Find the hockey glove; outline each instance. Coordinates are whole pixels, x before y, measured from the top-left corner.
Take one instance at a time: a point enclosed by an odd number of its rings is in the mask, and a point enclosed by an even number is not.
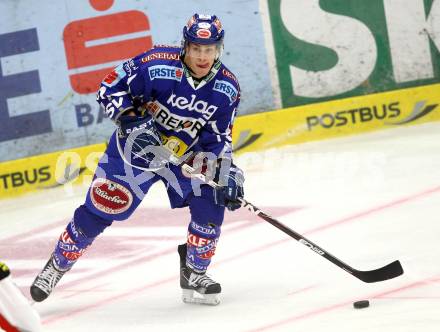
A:
[[[226,206],[228,210],[233,211],[241,207],[241,203],[238,199],[244,197],[244,190],[243,186],[244,180],[244,176],[242,170],[238,167],[232,164],[227,172],[222,172],[220,168],[218,168],[215,181],[221,186],[214,190],[214,198],[217,205]],[[225,173],[224,176],[220,174]]]
[[[154,151],[159,151],[151,147],[162,145],[161,144],[160,135],[154,124],[154,119],[150,116],[145,117],[131,116],[120,116],[118,120],[119,122],[119,137],[128,139],[126,144],[132,144],[131,149],[131,154],[133,159],[140,158],[148,162],[154,159],[155,157]]]

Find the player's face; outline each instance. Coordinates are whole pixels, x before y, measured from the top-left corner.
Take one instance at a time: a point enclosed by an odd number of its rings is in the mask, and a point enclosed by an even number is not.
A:
[[[206,76],[209,72],[215,60],[217,53],[217,45],[203,45],[190,43],[186,46],[185,53],[185,64],[190,67],[190,68],[193,73],[194,77],[199,78]]]

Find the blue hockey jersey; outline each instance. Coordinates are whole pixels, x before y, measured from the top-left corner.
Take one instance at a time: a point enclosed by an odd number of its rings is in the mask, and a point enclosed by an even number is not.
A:
[[[156,46],[150,50],[119,65],[104,79],[98,92],[97,99],[107,115],[115,122],[122,113],[131,110],[141,114],[146,111],[153,116],[157,128],[161,134],[164,145],[174,152],[178,157],[189,151],[201,151],[214,153],[217,157],[232,158],[232,143],[231,132],[234,119],[240,99],[240,89],[236,77],[219,61],[215,62],[209,74],[200,82],[196,84],[180,57],[180,47]]]

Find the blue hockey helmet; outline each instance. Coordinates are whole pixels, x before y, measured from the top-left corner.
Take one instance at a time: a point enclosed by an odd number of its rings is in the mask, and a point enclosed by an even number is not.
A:
[[[187,43],[205,44],[204,45],[214,44],[218,45],[220,51],[219,56],[223,47],[224,31],[222,25],[220,21],[216,15],[204,15],[196,13],[191,17],[186,25],[183,29],[183,35],[182,46],[183,50]]]

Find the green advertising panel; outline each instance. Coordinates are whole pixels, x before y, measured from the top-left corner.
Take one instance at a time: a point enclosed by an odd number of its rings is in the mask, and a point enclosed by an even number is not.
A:
[[[299,105],[430,84],[440,82],[440,0],[268,0],[268,4],[283,107]]]

